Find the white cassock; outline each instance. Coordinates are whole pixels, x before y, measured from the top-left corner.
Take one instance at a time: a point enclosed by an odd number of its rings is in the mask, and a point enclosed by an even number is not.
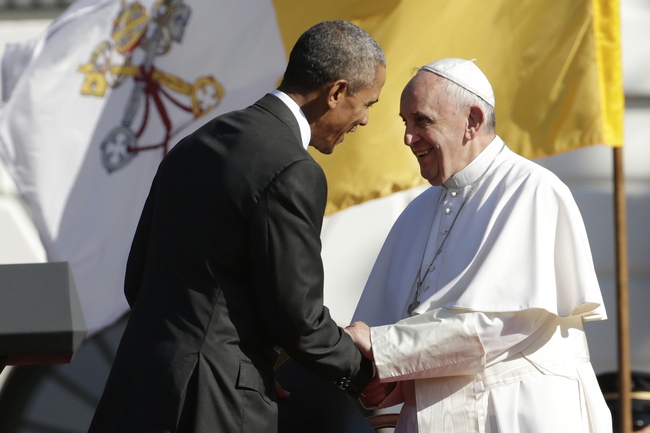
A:
[[[382,382],[414,380],[416,408],[405,403],[396,432],[444,433],[487,432],[570,433],[612,431],[611,415],[599,387],[590,360],[582,322],[607,318],[582,218],[569,189],[553,173],[509,150],[498,136],[474,161],[439,187],[431,187],[411,202],[393,226],[377,259],[352,320],[369,324],[377,372]],[[418,306],[409,318],[408,307],[415,299],[417,282],[422,281]],[[394,404],[389,396],[382,407]]]

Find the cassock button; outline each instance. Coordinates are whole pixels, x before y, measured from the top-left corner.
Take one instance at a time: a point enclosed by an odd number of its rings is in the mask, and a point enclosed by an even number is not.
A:
[[[446,214],[450,214],[451,213],[451,209],[450,208],[446,208],[445,211]]]
[[[441,233],[443,235],[444,235],[449,231],[447,230],[442,230]]]
[[[456,197],[457,196],[457,192],[456,191],[452,191],[451,193],[452,197]]]

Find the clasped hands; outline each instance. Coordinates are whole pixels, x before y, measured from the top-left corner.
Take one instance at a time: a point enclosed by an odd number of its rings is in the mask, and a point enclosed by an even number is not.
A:
[[[365,408],[370,409],[378,407],[395,388],[396,382],[384,383],[380,383],[378,375],[376,373],[371,381],[364,390],[359,399],[361,403]],[[363,356],[372,361],[374,366],[374,358],[371,339],[370,327],[363,322],[357,321],[345,328],[344,331],[348,334]]]

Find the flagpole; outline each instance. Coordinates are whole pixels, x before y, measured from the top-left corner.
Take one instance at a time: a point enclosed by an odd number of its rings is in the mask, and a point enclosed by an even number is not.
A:
[[[628,266],[627,223],[626,200],[624,181],[623,158],[623,147],[617,147],[613,149],[614,161],[614,200],[615,222],[616,264],[618,323],[618,338],[619,396],[620,433],[632,433],[631,381],[629,330],[629,289]]]

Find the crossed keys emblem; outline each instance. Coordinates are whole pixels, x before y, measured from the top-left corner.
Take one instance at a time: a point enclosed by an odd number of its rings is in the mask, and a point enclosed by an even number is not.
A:
[[[158,70],[154,64],[154,58],[168,53],[173,42],[180,43],[191,12],[190,8],[180,0],[158,0],[152,7],[151,21],[147,16],[147,10],[138,2],[127,3],[123,1],[112,31],[112,39],[101,42],[92,52],[89,62],[78,67],[78,71],[86,75],[81,91],[82,95],[103,97],[108,88],[117,88],[128,78],[134,80],[134,85],[123,113],[120,125],[111,129],[101,143],[101,160],[106,170],[110,173],[122,168],[141,151],[163,149],[163,156],[167,153],[171,137],[192,121],[217,107],[225,95],[222,85],[211,76],[204,76],[191,83],[171,74]],[[140,144],[139,140],[144,132],[153,110],[157,110],[165,130],[162,141],[152,144]],[[193,116],[186,123],[175,129],[162,98]],[[137,66],[133,64],[133,55],[137,48],[144,51],[143,62]],[[134,121],[138,113],[142,113],[140,124],[135,126]]]

